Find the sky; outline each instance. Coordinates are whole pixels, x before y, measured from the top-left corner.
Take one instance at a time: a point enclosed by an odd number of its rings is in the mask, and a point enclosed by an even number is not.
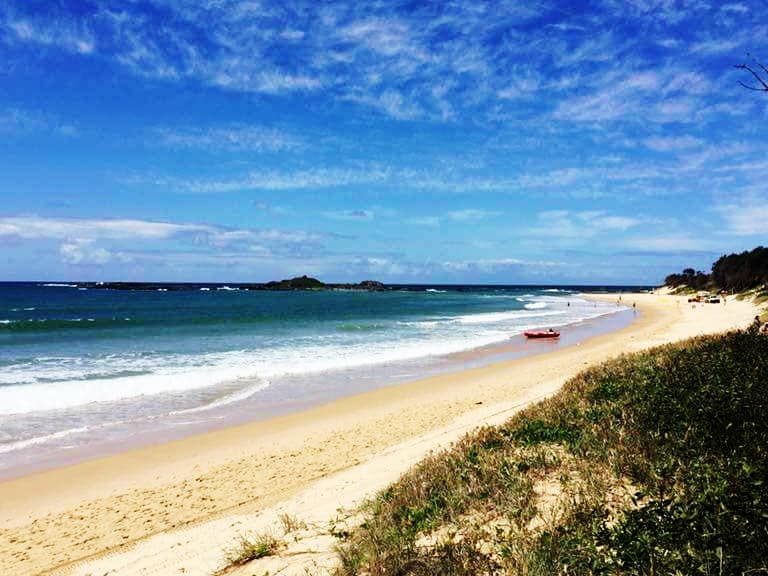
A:
[[[756,80],[735,65],[768,58],[768,4],[757,0],[736,2],[652,0],[430,2],[172,0],[76,1],[5,0],[0,6],[0,280],[79,280],[256,282],[308,274],[329,282],[374,279],[392,283],[659,284],[667,274],[689,266],[706,270],[719,255],[765,244],[768,237],[768,93],[743,88]]]

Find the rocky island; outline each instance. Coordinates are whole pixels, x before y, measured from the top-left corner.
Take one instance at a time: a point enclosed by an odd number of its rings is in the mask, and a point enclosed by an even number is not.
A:
[[[303,276],[264,283],[232,283],[228,284],[206,283],[157,283],[135,282],[75,282],[69,286],[86,289],[130,290],[137,291],[184,291],[201,290],[205,291],[216,290],[254,290],[283,291],[308,290],[350,290],[383,291],[389,288],[381,282],[373,280],[365,280],[358,283],[325,283],[315,278],[304,275]]]

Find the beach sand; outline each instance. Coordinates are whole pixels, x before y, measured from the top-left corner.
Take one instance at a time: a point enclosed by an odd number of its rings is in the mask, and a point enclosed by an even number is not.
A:
[[[757,312],[752,303],[729,300],[727,304],[691,305],[682,297],[659,294],[622,294],[623,305],[638,305],[638,319],[625,328],[557,351],[371,391],[298,413],[216,431],[0,483],[0,573],[19,575],[44,573],[89,575],[120,574],[137,575],[210,574],[222,565],[224,550],[235,545],[240,536],[271,532],[287,543],[280,553],[231,572],[235,574],[323,574],[334,562],[332,529],[342,529],[356,505],[391,482],[429,452],[444,447],[479,425],[503,422],[522,407],[556,392],[562,383],[582,369],[617,355],[685,338],[748,325]],[[285,513],[304,526],[283,538]],[[613,302],[619,297],[614,294],[594,297]]]

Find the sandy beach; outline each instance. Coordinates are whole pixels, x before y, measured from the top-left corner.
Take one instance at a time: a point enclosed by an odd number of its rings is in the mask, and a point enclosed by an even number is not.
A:
[[[332,526],[342,526],[357,504],[391,482],[428,452],[444,447],[477,426],[502,422],[522,407],[556,392],[562,383],[582,369],[616,355],[690,337],[748,325],[757,312],[752,303],[730,300],[725,304],[688,304],[685,298],[661,294],[622,294],[622,304],[638,306],[638,318],[626,328],[553,352],[388,387],[345,398],[303,412],[229,428],[0,483],[0,572],[7,574],[210,574],[222,565],[223,550],[236,544],[239,536],[270,531],[287,542],[280,555],[256,561],[232,574],[285,574],[324,573],[334,564]],[[296,529],[284,538],[286,514],[295,520]],[[614,302],[618,294],[592,296]]]

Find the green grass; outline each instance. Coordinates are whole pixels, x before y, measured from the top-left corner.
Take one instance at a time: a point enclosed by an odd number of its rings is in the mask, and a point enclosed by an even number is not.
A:
[[[244,565],[254,560],[269,556],[274,555],[283,544],[271,535],[267,534],[260,534],[252,539],[245,536],[241,535],[237,545],[225,551],[223,567],[214,572],[214,576],[220,576],[225,574],[233,568]]]
[[[703,338],[621,358],[585,372],[568,382],[558,395],[523,412],[499,428],[485,428],[462,439],[453,449],[426,458],[366,506],[364,523],[339,545],[340,574],[397,575],[414,574],[721,574],[768,573],[768,479],[768,338],[745,331]]]

